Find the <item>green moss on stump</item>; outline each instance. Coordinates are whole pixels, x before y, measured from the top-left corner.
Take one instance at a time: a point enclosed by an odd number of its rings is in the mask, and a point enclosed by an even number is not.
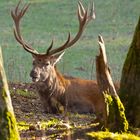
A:
[[[104,97],[107,108],[105,109],[107,109],[108,123],[111,124],[109,123],[114,122],[114,116],[115,112],[114,107],[114,103],[112,98],[111,95],[107,94],[109,93],[104,93]]]
[[[6,109],[2,112],[1,108],[0,110],[1,114],[0,115],[0,124],[1,122],[0,127],[0,132],[1,130],[0,135],[0,140],[19,140],[19,134],[17,133],[16,122],[14,115]],[[3,122],[2,120],[3,118]]]
[[[128,122],[125,115],[125,110],[123,105],[119,98],[120,97],[116,97],[114,98],[113,99],[115,107],[114,105],[114,107],[116,114],[117,118],[116,116],[116,120],[118,124],[118,131],[121,132],[127,132],[128,128],[129,127]]]
[[[13,109],[9,106],[8,97],[5,90],[4,89],[3,87],[1,90],[1,98],[3,98],[3,100],[5,103],[5,105],[4,106],[0,106],[0,140],[20,140],[19,134],[17,130],[17,126],[15,117],[13,113],[13,110],[10,109]]]
[[[110,95],[106,93],[104,93],[104,95],[105,101],[107,105],[107,109],[108,121],[110,131],[117,132],[127,132],[128,128],[128,124],[127,120],[125,116],[125,111],[124,107],[119,98],[120,97],[113,97]]]

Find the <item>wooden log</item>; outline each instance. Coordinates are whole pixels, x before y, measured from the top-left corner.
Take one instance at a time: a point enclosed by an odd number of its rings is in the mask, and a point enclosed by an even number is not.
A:
[[[18,131],[15,117],[12,105],[10,94],[7,82],[6,76],[3,65],[2,52],[0,47],[0,140],[20,140],[19,134]]]
[[[112,131],[125,132],[128,130],[128,123],[125,116],[123,104],[122,104],[116,91],[114,86],[110,72],[109,66],[108,66],[106,53],[104,41],[102,37],[102,36],[99,35],[98,39],[99,47],[100,52],[98,56],[96,56],[96,73],[98,85],[99,85],[100,93],[103,94],[105,103],[105,109],[103,113],[104,118],[104,122],[105,128],[107,128]]]

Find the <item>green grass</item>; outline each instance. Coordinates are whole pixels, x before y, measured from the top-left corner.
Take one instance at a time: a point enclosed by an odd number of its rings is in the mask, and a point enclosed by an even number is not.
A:
[[[103,35],[106,45],[108,60],[112,72],[113,80],[120,80],[122,66],[124,61],[130,44],[132,39],[134,30],[140,15],[140,0],[108,0],[104,1],[94,0],[96,11],[96,20],[90,23],[84,33],[80,41],[71,49],[67,50],[62,60],[59,65],[59,69],[66,74],[74,76],[79,77],[90,79],[96,79],[95,64],[95,57],[98,53],[98,49],[97,38],[98,34]],[[77,0],[30,0],[31,4],[30,8],[22,21],[21,27],[24,38],[33,45],[33,47],[40,51],[40,52],[44,52],[54,36],[55,42],[54,47],[60,46],[66,39],[67,33],[70,31],[73,37],[77,31],[78,25],[78,21],[76,16]],[[30,82],[29,71],[30,73],[31,67],[32,59],[31,55],[25,52],[14,39],[12,28],[13,24],[12,20],[10,16],[10,11],[16,4],[19,0],[0,0],[0,45],[2,46],[5,65],[7,76],[10,81],[18,82],[19,81],[26,82]],[[84,5],[87,6],[89,0],[83,0]],[[24,2],[28,2],[28,0],[23,0]],[[83,70],[79,70],[78,68],[82,68]],[[92,70],[92,63],[93,65],[93,73]]]

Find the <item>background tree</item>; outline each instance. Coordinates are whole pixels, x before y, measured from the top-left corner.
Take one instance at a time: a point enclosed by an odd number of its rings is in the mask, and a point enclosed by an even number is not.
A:
[[[139,20],[137,25],[135,31],[132,42],[131,44],[123,67],[121,80],[120,89],[120,95],[123,103],[124,103],[126,110],[126,115],[131,125],[132,123],[134,127],[135,126],[140,127],[140,18],[139,16]]]
[[[19,136],[17,128],[16,120],[14,114],[12,105],[11,101],[10,94],[8,87],[7,81],[5,73],[3,66],[2,52],[0,47],[0,140],[18,140],[20,139]]]

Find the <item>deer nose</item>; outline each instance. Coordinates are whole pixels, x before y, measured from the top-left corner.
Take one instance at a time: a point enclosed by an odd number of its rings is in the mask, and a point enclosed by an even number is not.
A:
[[[33,70],[30,72],[30,77],[35,77],[36,79],[37,75],[37,72]]]

